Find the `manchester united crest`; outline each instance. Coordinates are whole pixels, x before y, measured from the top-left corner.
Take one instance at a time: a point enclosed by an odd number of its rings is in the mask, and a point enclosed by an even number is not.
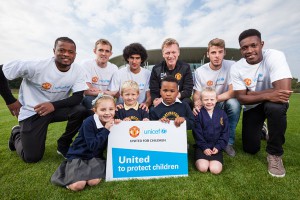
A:
[[[244,84],[245,82],[246,86],[250,86],[252,82],[253,81],[249,78],[245,78],[247,79],[244,79]]]
[[[97,76],[93,76],[95,77],[92,77],[92,82],[94,83],[98,82],[99,78]]]
[[[223,126],[224,125],[223,118],[222,116],[220,119],[220,125]]]
[[[176,72],[175,77],[178,81],[181,80],[182,76],[180,73],[177,73]]]
[[[136,138],[138,135],[139,137],[140,131],[140,129],[136,126],[134,126],[129,129],[129,133],[131,137]]]
[[[42,88],[46,90],[49,90],[52,86],[52,84],[47,82],[43,83],[42,84]]]
[[[207,86],[209,86],[209,87],[213,85],[213,81],[209,80],[208,82],[207,80]]]

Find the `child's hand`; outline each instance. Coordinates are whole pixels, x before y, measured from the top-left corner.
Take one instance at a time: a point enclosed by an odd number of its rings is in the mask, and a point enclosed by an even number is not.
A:
[[[203,152],[205,155],[210,156],[212,155],[212,150],[210,149],[205,149]]]
[[[177,117],[176,119],[175,117],[174,123],[176,127],[179,127],[185,120],[185,118],[181,117]]]
[[[122,120],[124,121],[130,121],[132,120],[128,117],[127,117]]]
[[[109,129],[113,126],[114,122],[114,119],[111,119],[110,121],[105,124],[105,128],[109,130],[111,130]]]
[[[119,119],[115,119],[114,122],[114,124],[118,124],[123,120]]]
[[[143,121],[151,121],[147,118],[143,118]]]
[[[169,119],[164,117],[165,118],[161,118],[160,121],[164,123],[169,123],[171,121]]]
[[[219,152],[217,148],[214,147],[212,151],[212,154],[217,154]]]

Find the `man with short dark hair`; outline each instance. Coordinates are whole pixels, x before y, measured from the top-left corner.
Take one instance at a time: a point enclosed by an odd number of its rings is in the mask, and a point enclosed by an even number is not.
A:
[[[216,90],[217,96],[217,102],[216,106],[224,110],[228,116],[230,135],[229,139],[228,144],[224,150],[228,155],[234,157],[236,153],[233,147],[235,140],[235,135],[236,127],[238,123],[240,115],[241,107],[239,103],[235,97],[232,87],[232,82],[230,76],[230,67],[236,62],[229,60],[225,60],[224,57],[226,54],[225,45],[225,41],[219,38],[215,38],[208,43],[207,56],[210,60],[210,62],[205,64],[197,69],[195,72],[194,89],[193,100],[194,98],[194,114],[196,115],[200,110],[202,105],[201,100],[201,91],[207,87],[212,87]]]
[[[285,141],[285,133],[287,125],[287,118],[286,114],[289,106],[289,98],[291,94],[291,82],[292,76],[284,54],[280,51],[271,49],[263,50],[264,43],[261,39],[261,33],[255,29],[250,29],[242,32],[239,37],[240,50],[243,58],[236,63],[231,67],[231,74],[234,92],[237,98],[244,107],[242,129],[242,136],[243,148],[245,152],[253,154],[257,153],[260,149],[261,131],[266,118],[268,123],[269,137],[266,149],[267,153],[268,169],[269,174],[276,177],[284,177],[286,172],[282,161],[283,149],[283,145]]]
[[[37,162],[42,159],[45,149],[45,144],[48,125],[53,122],[64,121],[68,121],[65,132],[58,140],[58,153],[65,156],[72,141],[72,139],[76,134],[82,123],[86,115],[86,110],[83,106],[79,105],[83,97],[83,91],[88,88],[84,80],[84,76],[81,70],[80,66],[73,64],[76,56],[76,45],[72,39],[65,37],[61,37],[56,39],[53,51],[54,57],[42,60],[26,61],[22,61],[16,60],[3,65],[3,72],[6,78],[10,80],[20,77],[23,78],[19,93],[19,101],[22,106],[18,118],[19,122],[19,126],[13,127],[9,141],[9,150],[16,151],[23,160],[30,163]]]

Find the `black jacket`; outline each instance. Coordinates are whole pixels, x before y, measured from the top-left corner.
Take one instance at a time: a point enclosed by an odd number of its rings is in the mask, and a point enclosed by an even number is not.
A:
[[[163,61],[153,67],[150,78],[150,92],[152,101],[156,98],[160,98],[160,95],[161,81],[165,76],[170,75],[174,76],[178,81],[179,89],[180,94],[181,92],[181,96],[180,100],[184,99],[185,98],[190,98],[192,93],[193,87],[193,79],[191,70],[189,64],[186,63],[178,60],[177,62],[174,70],[170,70],[168,69],[165,61]]]

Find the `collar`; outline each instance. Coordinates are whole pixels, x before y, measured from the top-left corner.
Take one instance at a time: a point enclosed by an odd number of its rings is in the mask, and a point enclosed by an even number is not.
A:
[[[163,100],[162,103],[166,106],[170,106],[176,103],[177,102],[178,103],[182,103],[177,97],[175,101],[175,102],[170,105],[167,105]]]
[[[93,117],[96,124],[97,129],[99,129],[103,127],[102,123],[101,123],[98,115],[96,114],[94,114]]]
[[[138,101],[135,106],[127,106],[124,102],[124,109],[127,110],[131,109],[138,110],[139,106],[139,105]]]

